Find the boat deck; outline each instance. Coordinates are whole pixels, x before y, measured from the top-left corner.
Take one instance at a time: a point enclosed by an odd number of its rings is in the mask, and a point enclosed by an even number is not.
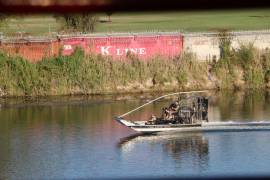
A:
[[[162,132],[171,131],[189,132],[191,131],[193,132],[198,131],[202,132],[203,131],[233,131],[238,130],[236,131],[249,130],[270,130],[270,122],[268,121],[252,122],[206,122],[191,124],[174,124],[152,125],[145,125],[145,121],[129,121],[122,119],[117,119],[117,121],[118,121],[124,125],[136,131],[146,133]]]
[[[131,123],[135,124],[129,127],[144,128],[180,128],[195,127],[201,127],[202,125],[202,123],[185,124],[163,124],[149,125],[145,125],[145,121],[135,121],[134,123],[134,121]]]

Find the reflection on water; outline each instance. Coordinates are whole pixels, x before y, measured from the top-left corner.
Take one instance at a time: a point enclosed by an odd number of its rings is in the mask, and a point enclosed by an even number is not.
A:
[[[176,164],[178,164],[180,169],[184,164],[193,164],[193,168],[202,170],[207,169],[208,163],[208,152],[209,154],[208,145],[208,139],[204,137],[202,133],[188,133],[184,134],[180,133],[176,134],[167,134],[145,135],[137,134],[120,139],[122,140],[117,144],[122,153],[129,153],[132,149],[132,148],[136,149],[136,144],[142,143],[146,143],[150,146],[153,146],[153,144],[158,144],[158,146],[162,147],[162,152],[167,156],[173,158]]]
[[[195,166],[192,168],[196,168],[198,165],[200,169],[205,169],[207,168],[208,160],[208,140],[202,137],[204,136],[201,135],[186,135],[188,136],[184,136],[181,138],[169,138],[169,141],[163,145],[164,152],[170,153],[173,158],[177,161],[179,161],[178,164],[181,164],[183,160],[184,159],[188,157],[191,159],[191,163]]]
[[[270,172],[270,138],[270,132],[230,132],[195,134],[179,134],[148,136],[137,136],[130,137],[135,132],[114,121],[113,117],[126,112],[159,95],[142,94],[133,96],[129,95],[124,96],[64,97],[57,97],[34,99],[10,99],[4,98],[0,99],[0,179],[39,179],[45,177],[49,179],[107,177],[146,177],[193,175],[242,174],[258,174]],[[269,92],[226,92],[209,92],[210,99],[209,106],[209,121],[253,121],[270,120],[270,99]],[[170,98],[153,104],[130,116],[131,119],[144,120],[150,117],[152,113],[159,114],[161,108],[170,104]]]
[[[236,92],[230,91],[225,91],[217,93],[213,96],[211,96],[211,102],[210,118],[213,122],[213,120],[227,121],[228,120],[249,121],[253,120],[257,121],[262,120],[269,120],[270,114],[270,91],[262,91],[258,90],[256,91],[240,91]]]

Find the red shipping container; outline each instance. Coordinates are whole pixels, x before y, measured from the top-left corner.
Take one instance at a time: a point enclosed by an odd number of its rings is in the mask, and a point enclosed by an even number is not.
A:
[[[115,59],[120,59],[126,57],[127,53],[133,54],[137,56],[141,59],[147,59],[158,55],[168,57],[172,57],[178,55],[182,52],[183,48],[183,36],[176,34],[178,35],[147,35],[149,36],[144,35],[138,36],[140,35],[129,36],[93,37],[83,37],[63,38],[61,39],[62,49],[62,55],[70,55],[74,51],[77,46],[83,48],[86,54],[92,53],[99,54],[106,56],[111,56]]]
[[[11,56],[19,56],[24,58],[31,62],[37,62],[41,60],[46,57],[48,57],[57,56],[59,51],[59,45],[58,41],[55,40],[51,41],[46,40],[42,41],[36,41],[14,40],[16,41],[11,41],[3,43],[1,43],[0,49],[1,49]]]

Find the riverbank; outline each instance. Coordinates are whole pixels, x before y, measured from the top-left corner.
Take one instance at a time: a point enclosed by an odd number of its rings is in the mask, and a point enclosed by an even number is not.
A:
[[[78,49],[70,56],[62,56],[54,58],[45,59],[37,64],[30,63],[26,60],[19,57],[10,57],[3,53],[0,54],[0,96],[41,96],[56,95],[95,94],[105,94],[147,92],[180,91],[208,89],[259,89],[270,88],[270,53],[268,50],[262,51],[256,50],[252,45],[248,46],[242,46],[237,50],[230,51],[217,62],[198,62],[194,54],[185,52],[181,56],[170,59],[165,59],[161,57],[152,58],[145,62],[141,61],[134,56],[128,55],[124,61],[116,61],[107,57],[96,55],[84,55],[83,51]]]

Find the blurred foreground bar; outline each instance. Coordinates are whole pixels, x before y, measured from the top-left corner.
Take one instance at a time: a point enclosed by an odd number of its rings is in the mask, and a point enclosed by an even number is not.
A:
[[[114,11],[155,11],[179,10],[208,9],[219,9],[242,8],[265,8],[270,7],[270,0],[257,0],[253,1],[243,0],[0,0],[0,11],[3,12],[17,13],[30,12],[34,13],[53,12],[80,12],[91,11],[95,12]]]

